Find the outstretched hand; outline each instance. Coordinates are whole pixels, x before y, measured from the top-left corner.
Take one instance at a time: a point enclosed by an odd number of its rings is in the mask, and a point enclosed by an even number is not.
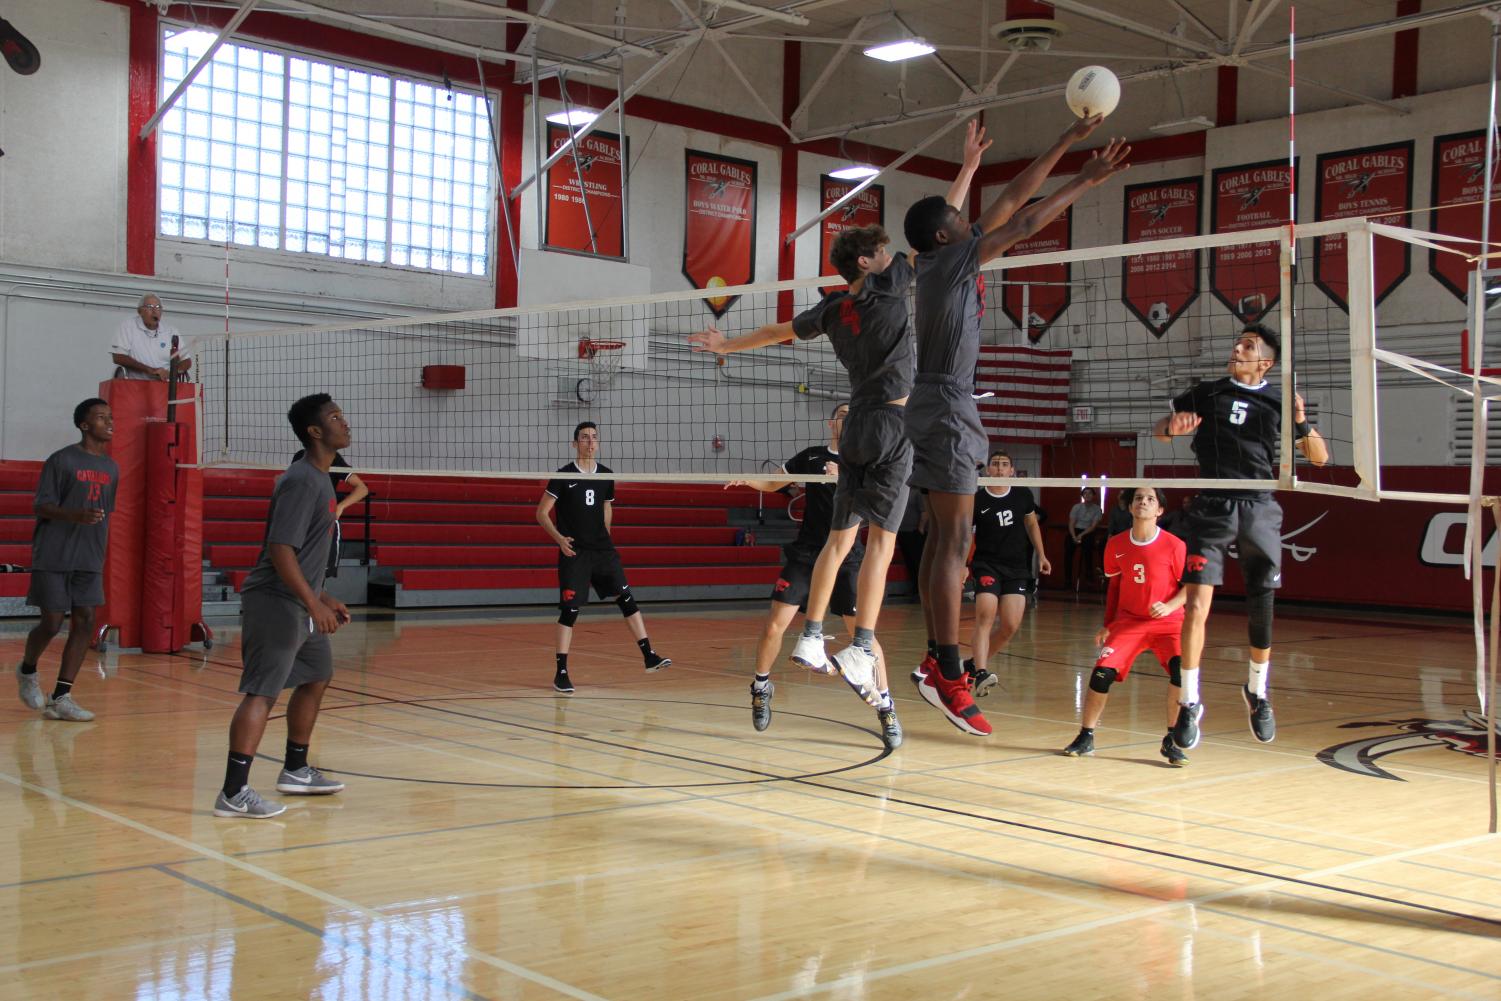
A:
[[[1122,137],[1111,140],[1102,150],[1096,151],[1081,171],[1081,176],[1088,185],[1095,186],[1101,184],[1116,174],[1124,170],[1129,166],[1125,161],[1132,149]]]
[[[695,352],[712,352],[718,354],[724,353],[724,346],[727,339],[721,330],[711,324],[703,330],[689,335],[688,340]]]
[[[1179,412],[1173,414],[1168,422],[1167,433],[1173,436],[1180,436],[1189,434],[1195,431],[1202,422],[1202,418],[1194,412]]]
[[[983,155],[991,146],[993,142],[986,139],[986,129],[980,125],[978,119],[971,119],[967,127],[963,156],[963,164],[966,169],[973,170],[979,166]]]
[[[1100,113],[1089,117],[1076,119],[1064,133],[1064,138],[1071,143],[1076,143],[1090,136],[1103,121],[1104,116]]]

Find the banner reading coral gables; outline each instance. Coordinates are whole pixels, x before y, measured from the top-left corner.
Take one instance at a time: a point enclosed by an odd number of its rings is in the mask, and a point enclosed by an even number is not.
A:
[[[824,217],[820,226],[819,275],[837,275],[837,271],[829,261],[829,251],[837,235],[846,228],[876,225],[884,226],[884,185],[869,185],[834,212]],[[828,175],[820,175],[821,202],[819,210],[824,211],[844,197],[860,182],[839,180]],[[840,286],[828,286],[824,292],[836,291]]]
[[[1198,296],[1200,291],[1200,254],[1196,248],[1126,257],[1122,266],[1122,302],[1159,339]],[[1203,178],[1194,177],[1127,186],[1124,195],[1124,243],[1132,243],[1196,236],[1200,233],[1200,201]]]
[[[1400,226],[1407,224],[1407,210],[1411,207],[1413,144],[1412,140],[1361,149],[1322,154],[1317,158],[1316,219],[1320,221],[1359,217]],[[1343,233],[1315,239],[1314,283],[1348,313],[1347,240]],[[1404,241],[1379,239],[1374,242],[1373,266],[1376,301],[1377,305],[1410,274],[1411,245]]]
[[[1215,169],[1211,181],[1211,233],[1227,233],[1287,225],[1289,217],[1293,170],[1284,159]],[[1280,300],[1280,242],[1272,241],[1212,248],[1210,252],[1210,290],[1238,319],[1247,324],[1258,323]]]
[[[596,131],[584,136],[547,171],[547,207],[544,243],[548,248],[618,259],[625,258],[624,233],[624,203],[622,185],[622,144],[618,135]],[[569,138],[568,126],[548,125],[548,156],[558,150]]]
[[[755,221],[757,182],[757,166],[754,162],[691,150],[686,150],[685,173],[685,224],[682,272],[695,288],[710,289],[751,283],[754,271]],[[716,318],[723,316],[738,296],[716,296],[703,300]]]
[[[1430,222],[1428,228],[1432,232],[1479,241],[1482,228],[1481,204],[1484,194],[1486,132],[1481,131],[1439,136],[1434,139]],[[1429,269],[1431,274],[1458,299],[1468,300],[1469,274],[1475,267],[1464,255],[1430,250]],[[1501,233],[1501,218],[1493,201],[1491,209],[1491,234]],[[1474,246],[1461,244],[1455,248],[1474,254]]]

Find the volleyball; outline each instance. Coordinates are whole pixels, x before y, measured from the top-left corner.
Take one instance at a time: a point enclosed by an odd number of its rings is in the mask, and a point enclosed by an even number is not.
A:
[[[1080,68],[1070,78],[1065,93],[1067,104],[1077,117],[1086,118],[1095,115],[1110,115],[1119,104],[1120,92],[1119,80],[1110,69],[1094,65]]]

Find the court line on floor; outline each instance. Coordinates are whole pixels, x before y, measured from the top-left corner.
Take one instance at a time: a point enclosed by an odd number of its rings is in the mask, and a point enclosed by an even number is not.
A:
[[[267,930],[280,927],[274,920],[263,923],[240,926],[231,929],[221,928],[164,938],[157,938],[77,953],[51,955],[46,958],[15,963],[0,967],[0,974],[19,972],[64,963],[79,962],[121,955],[159,947],[174,946],[222,935],[232,938],[250,932]],[[152,864],[139,868],[156,868]]]

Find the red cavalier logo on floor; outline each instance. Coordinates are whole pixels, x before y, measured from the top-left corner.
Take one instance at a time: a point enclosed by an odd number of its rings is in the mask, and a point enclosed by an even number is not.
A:
[[[1317,753],[1317,759],[1327,765],[1362,776],[1402,781],[1400,777],[1385,770],[1377,763],[1385,756],[1403,751],[1430,749],[1434,747],[1446,747],[1450,750],[1483,757],[1487,754],[1487,734],[1485,717],[1481,713],[1466,709],[1463,718],[1444,720],[1412,718],[1342,724],[1341,728],[1395,727],[1398,731],[1331,746]]]

